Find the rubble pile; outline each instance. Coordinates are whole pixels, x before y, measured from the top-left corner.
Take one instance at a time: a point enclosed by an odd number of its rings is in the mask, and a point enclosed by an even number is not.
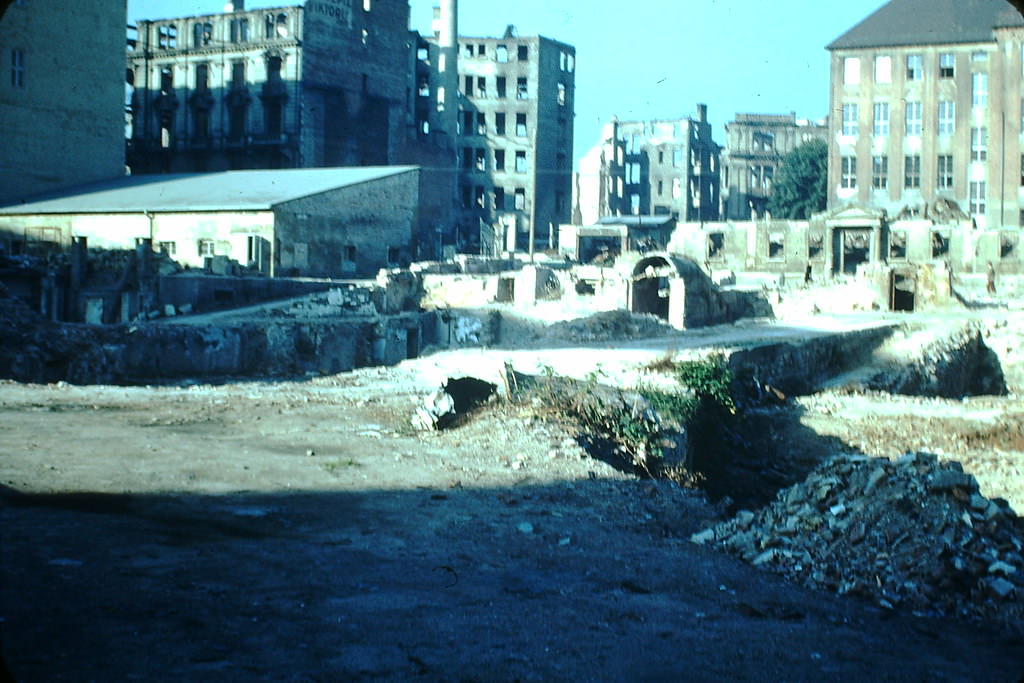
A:
[[[556,323],[546,329],[545,336],[552,339],[568,340],[578,342],[604,341],[658,337],[672,333],[676,331],[654,315],[641,315],[622,310],[615,310],[598,313],[587,317]]]
[[[690,537],[695,543],[715,543],[748,562],[782,574],[806,586],[865,597],[888,609],[904,609],[919,615],[997,618],[1019,623],[1024,619],[1024,523],[1003,499],[990,500],[979,493],[977,481],[956,462],[941,462],[931,453],[909,453],[894,461],[860,455],[839,455],[816,468],[804,482],[780,491],[773,503],[758,512],[740,511],[733,519]]]

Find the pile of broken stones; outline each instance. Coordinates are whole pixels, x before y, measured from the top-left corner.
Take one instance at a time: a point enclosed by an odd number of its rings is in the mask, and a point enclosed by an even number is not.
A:
[[[922,616],[950,616],[995,619],[1019,626],[1024,622],[1024,523],[1003,499],[990,500],[979,493],[977,481],[956,462],[941,462],[931,453],[909,453],[894,461],[862,455],[837,455],[816,468],[805,481],[779,492],[773,503],[758,512],[740,511],[730,520],[690,537],[697,544],[714,543],[756,566],[774,571],[808,587],[862,596],[887,609],[898,609]]]

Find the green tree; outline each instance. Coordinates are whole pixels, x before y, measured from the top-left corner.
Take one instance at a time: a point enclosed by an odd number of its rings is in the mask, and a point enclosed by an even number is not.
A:
[[[826,207],[827,197],[827,164],[828,148],[826,142],[819,140],[812,140],[793,149],[783,160],[773,186],[773,191],[768,203],[768,209],[773,217],[788,219],[809,219],[812,214],[823,211]]]

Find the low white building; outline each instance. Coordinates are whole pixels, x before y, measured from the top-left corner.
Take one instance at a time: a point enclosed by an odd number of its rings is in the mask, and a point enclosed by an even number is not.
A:
[[[75,188],[59,194],[0,209],[0,250],[9,254],[67,249],[75,238],[85,238],[91,248],[132,249],[145,240],[183,265],[202,268],[210,257],[224,256],[268,275],[331,277],[369,276],[388,265],[408,261],[414,254],[419,218],[420,172],[417,166],[232,171],[204,174],[131,176]]]

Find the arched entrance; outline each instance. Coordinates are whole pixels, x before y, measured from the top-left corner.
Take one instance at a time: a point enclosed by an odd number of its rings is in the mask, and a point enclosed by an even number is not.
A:
[[[671,297],[672,281],[678,277],[677,268],[664,256],[652,256],[638,261],[632,272],[631,312],[642,314],[652,314],[664,320],[669,320]]]

